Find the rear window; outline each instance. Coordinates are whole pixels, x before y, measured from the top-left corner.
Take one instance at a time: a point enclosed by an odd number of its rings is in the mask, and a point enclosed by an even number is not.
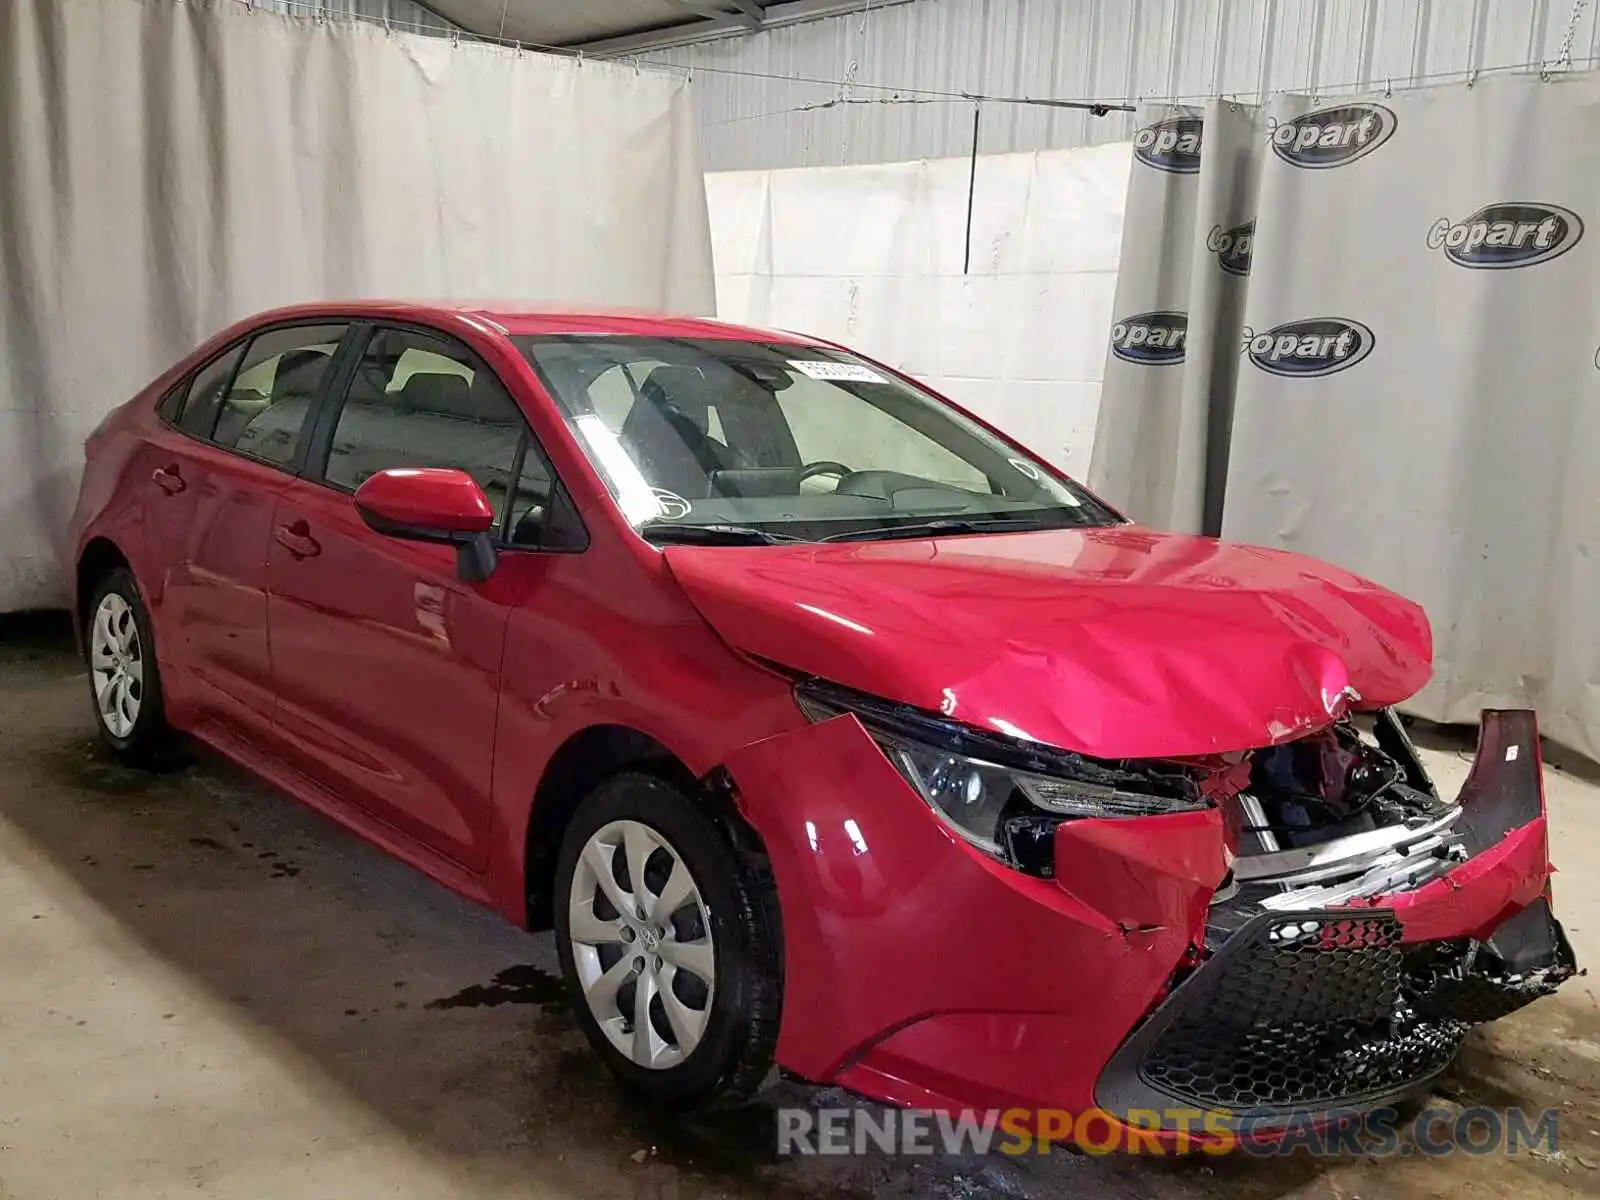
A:
[[[172,388],[162,397],[157,406],[157,414],[164,421],[170,424],[175,424],[178,419],[187,390],[186,384],[182,383]]]
[[[244,349],[242,344],[229,350],[201,368],[192,379],[176,423],[185,431],[203,439],[211,440],[215,427],[222,399]]]
[[[256,458],[281,465],[291,464],[314,399],[331,365],[346,330],[344,325],[298,326],[270,330],[253,339],[220,408],[213,441]]]

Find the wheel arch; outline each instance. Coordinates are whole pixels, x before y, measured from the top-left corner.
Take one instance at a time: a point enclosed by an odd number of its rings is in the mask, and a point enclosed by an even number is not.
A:
[[[523,879],[528,929],[541,930],[553,928],[553,887],[556,863],[564,833],[583,799],[605,780],[623,772],[643,772],[666,780],[700,802],[716,817],[740,858],[764,862],[767,850],[758,835],[738,811],[726,771],[719,767],[697,777],[681,757],[654,736],[624,723],[599,723],[571,733],[547,762],[534,792],[523,846]]]
[[[96,587],[105,575],[116,568],[131,569],[128,558],[111,538],[100,535],[92,538],[85,544],[78,557],[76,568],[74,596],[74,625],[81,653],[87,654],[87,645],[83,635],[89,605]]]

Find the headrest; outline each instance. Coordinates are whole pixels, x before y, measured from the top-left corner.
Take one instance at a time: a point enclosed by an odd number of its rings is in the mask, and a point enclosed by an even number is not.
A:
[[[275,370],[272,397],[274,403],[290,397],[309,399],[313,394],[325,368],[331,360],[331,355],[317,350],[302,349],[287,351],[280,357]]]
[[[641,388],[641,395],[658,403],[665,401],[705,432],[709,423],[709,407],[716,402],[715,388],[699,369],[694,367],[664,365],[652,369]]]
[[[469,418],[478,415],[472,402],[470,381],[460,375],[451,373],[419,373],[408,376],[400,392],[402,402],[414,410]]]

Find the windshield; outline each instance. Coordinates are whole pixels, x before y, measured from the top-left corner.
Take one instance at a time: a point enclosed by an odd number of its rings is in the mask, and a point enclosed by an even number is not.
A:
[[[902,536],[1113,524],[1122,519],[1050,468],[933,397],[844,352],[811,346],[736,340],[566,335],[513,338],[556,400],[579,444],[607,483],[627,519],[651,540],[747,541]]]

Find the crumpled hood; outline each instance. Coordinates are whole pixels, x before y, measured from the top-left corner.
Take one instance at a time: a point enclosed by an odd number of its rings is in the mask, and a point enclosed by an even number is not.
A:
[[[665,559],[698,610],[731,645],[798,671],[1004,733],[1101,757],[1191,756],[1261,747],[1326,726],[1347,708],[1387,706],[1414,695],[1431,675],[1431,633],[1421,607],[1356,576],[1296,554],[1126,526],[879,542],[731,547],[669,546]]]

